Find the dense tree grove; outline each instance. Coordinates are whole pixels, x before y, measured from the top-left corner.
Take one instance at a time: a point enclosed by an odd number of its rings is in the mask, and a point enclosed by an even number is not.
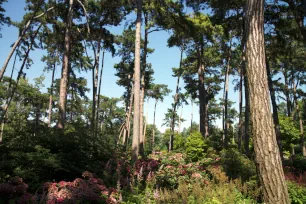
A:
[[[306,146],[305,142],[306,112],[306,0],[158,0],[26,0],[22,21],[13,21],[14,16],[9,16],[7,10],[14,5],[6,0],[0,0],[0,40],[7,40],[12,29],[18,33],[17,38],[7,47],[1,46],[1,55],[0,88],[0,203],[208,203],[306,203]],[[166,68],[156,66],[151,57],[158,52],[159,59],[164,57],[159,51],[160,45],[177,51],[176,64],[172,69],[172,77],[164,84],[159,81],[166,76],[158,76],[155,72]],[[117,80],[114,84],[122,91],[116,98],[103,93],[110,87],[102,86],[106,68],[111,69]],[[167,36],[167,43],[159,45],[150,42],[155,37]],[[106,55],[116,60],[112,67],[105,67]],[[40,72],[42,76],[31,79],[31,72]],[[162,105],[167,107],[165,113],[159,109]],[[41,59],[37,60],[36,53],[40,53]]]

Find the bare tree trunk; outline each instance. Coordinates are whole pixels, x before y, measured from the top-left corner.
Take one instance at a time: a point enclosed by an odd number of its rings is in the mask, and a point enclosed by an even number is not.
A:
[[[277,106],[275,92],[273,85],[272,76],[271,77],[271,72],[268,60],[266,56],[266,65],[268,82],[270,93],[271,100],[273,113],[273,120],[275,129],[276,137],[279,148],[281,159],[284,160],[283,155],[282,147],[281,136],[280,128],[278,114]]]
[[[200,50],[197,50],[198,64],[198,74],[199,82],[198,86],[199,94],[199,103],[200,101],[199,107],[200,123],[199,121],[200,130],[201,134],[205,137],[207,136],[206,125],[207,120],[206,109],[206,105],[207,103],[205,86],[204,81],[204,75],[205,68],[203,62],[202,64],[203,50],[203,46],[201,46]]]
[[[181,126],[181,122],[183,109],[183,104],[182,106],[181,111],[179,119],[178,129],[178,133],[180,133]]]
[[[291,115],[292,106],[290,98],[289,85],[288,87],[289,82],[288,81],[288,77],[286,71],[287,70],[283,70],[283,73],[285,81],[285,92],[284,90],[286,99],[287,111],[287,116],[290,117]]]
[[[129,110],[127,120],[127,135],[125,144],[126,148],[128,146],[127,141],[128,143],[128,139],[130,136],[130,124],[131,126],[130,119],[131,121],[130,117],[131,118],[133,103],[134,97],[134,86],[132,86],[130,99]]]
[[[143,71],[141,79],[140,99],[140,123],[139,128],[140,136],[139,134],[140,139],[139,148],[139,152],[142,157],[144,156],[144,137],[143,133],[144,127],[144,119],[143,114],[144,110],[144,106],[145,86],[145,82],[144,80],[145,76],[145,72]]]
[[[98,122],[99,116],[100,104],[100,100],[101,88],[102,80],[104,65],[104,58],[105,52],[103,49],[102,56],[102,63],[100,73],[99,85],[98,89],[98,93],[97,96],[98,94],[97,102],[96,117],[97,127],[96,127],[98,131]]]
[[[146,132],[148,121],[148,117],[149,103],[149,98],[148,98],[146,111],[146,115],[144,128],[143,137],[144,141],[144,145],[145,147],[146,136]]]
[[[192,133],[193,119],[193,99],[191,99],[191,118],[190,131],[190,135]]]
[[[301,145],[302,153],[304,157],[306,156],[306,152],[304,131],[303,124],[302,111],[300,109],[299,102],[298,104],[298,99],[296,93],[297,83],[295,83],[294,79],[292,79],[293,81],[293,90],[294,98],[294,102],[296,106],[296,111],[298,115],[299,120],[299,124],[301,137]]]
[[[96,117],[97,103],[98,97],[97,93],[98,89],[99,69],[100,54],[101,48],[101,43],[99,40],[98,44],[97,51],[95,51],[95,61],[94,66],[92,72],[93,90],[93,97],[92,114],[92,133],[94,137],[96,136],[95,131],[96,133],[96,126],[95,128],[96,122]]]
[[[227,62],[227,66],[225,76],[224,94],[223,96],[224,102],[224,120],[223,125],[224,129],[223,142],[224,147],[226,148],[228,145],[229,138],[228,137],[228,122],[229,124],[228,117],[228,95],[229,77],[230,68],[231,54],[231,47],[230,45],[229,50]]]
[[[1,122],[0,138],[0,144],[1,144],[3,140],[3,136],[5,121],[5,115],[4,118]],[[6,120],[7,118],[7,106],[6,104],[3,108],[3,109],[6,113]]]
[[[249,149],[250,131],[250,104],[249,87],[249,82],[248,77],[246,73],[246,67],[243,68],[245,68],[244,73],[244,80],[245,98],[245,120],[244,129],[245,129],[244,136],[244,146],[245,154],[249,156],[250,151]]]
[[[180,78],[181,77],[180,74],[177,78],[176,91],[174,99],[173,110],[171,122],[171,133],[169,143],[169,148],[168,150],[169,152],[173,150],[174,135],[175,121],[175,116],[178,100]],[[180,62],[179,68],[180,70],[182,66],[183,50],[183,49],[181,49]]]
[[[261,182],[263,191],[263,199],[265,203],[277,204],[278,203],[290,203],[281,160],[274,127],[271,112],[269,96],[269,90],[266,70],[264,36],[264,0],[247,0],[246,13],[246,38],[247,74],[249,82],[250,106],[250,111],[254,141],[255,158],[260,182]]]
[[[242,116],[244,115],[242,114],[243,94],[242,88],[243,82],[243,68],[241,65],[240,74],[239,91],[239,115],[238,132],[238,147],[239,151],[241,151],[242,143],[242,125],[243,121],[241,120],[243,120]]]
[[[67,94],[67,90],[69,74],[69,61],[71,46],[71,26],[72,28],[73,6],[74,0],[69,0],[69,7],[66,25],[65,34],[65,49],[63,58],[62,69],[62,73],[60,83],[59,113],[59,118],[57,126],[60,129],[64,129],[64,125],[66,120],[66,110]]]
[[[16,90],[18,86],[19,81],[23,72],[23,70],[25,66],[29,56],[29,54],[32,49],[33,45],[35,41],[35,39],[39,31],[42,26],[42,24],[40,24],[37,30],[34,35],[35,36],[32,36],[30,44],[29,43],[28,48],[24,56],[22,64],[17,77],[15,86],[13,87],[11,92],[11,96],[7,98],[6,104],[5,106],[6,108],[4,110],[2,116],[1,114],[0,122],[2,123],[7,112],[9,108],[14,95]]]
[[[156,112],[156,108],[158,100],[156,100],[155,103],[154,110],[153,125],[152,141],[152,149],[154,149],[155,141],[155,126]]]
[[[15,42],[5,62],[0,71],[0,82],[1,82],[7,67],[12,56],[16,49],[19,45],[21,41],[24,37],[26,33],[33,21],[33,20],[41,17],[47,12],[55,8],[53,7],[52,7],[47,10],[47,11],[40,14],[38,16],[33,16],[26,24],[24,28],[18,38]],[[34,12],[34,15],[35,15],[36,12]]]
[[[52,75],[51,82],[50,94],[49,99],[48,119],[48,127],[51,127],[52,114],[52,110],[53,96],[53,91],[54,85],[53,87],[54,82],[54,78],[56,66],[55,62],[53,65]]]
[[[205,116],[206,114],[205,123],[205,135],[204,135],[206,139],[209,135],[209,119],[208,115],[209,117],[208,111],[209,107],[209,103],[207,102],[206,101],[205,110]]]
[[[134,84],[134,110],[133,127],[133,131],[132,152],[132,161],[136,161],[138,158],[139,153],[139,149],[140,121],[140,71],[141,73],[140,66],[140,45],[141,35],[142,5],[142,0],[137,0],[137,13],[136,28],[135,49],[135,66],[134,75],[135,79]]]

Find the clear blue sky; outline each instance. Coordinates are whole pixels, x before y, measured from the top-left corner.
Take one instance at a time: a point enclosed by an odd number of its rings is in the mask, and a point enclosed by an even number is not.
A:
[[[155,49],[155,52],[149,56],[147,61],[151,63],[155,73],[154,72],[155,83],[162,84],[167,84],[172,93],[167,97],[165,99],[163,103],[159,102],[157,109],[156,122],[157,127],[163,132],[167,127],[160,125],[163,123],[164,115],[167,110],[171,105],[176,84],[176,78],[172,77],[172,67],[178,67],[179,63],[180,53],[178,48],[171,48],[167,47],[167,41],[169,34],[163,30],[159,32],[154,32],[149,35],[149,47]],[[118,78],[114,76],[115,73],[114,64],[119,62],[120,58],[116,57],[112,58],[109,52],[105,56],[105,61],[103,77],[101,94],[110,97],[121,97],[124,91],[124,89],[116,84]],[[33,59],[34,63],[30,69],[25,71],[30,82],[33,82],[33,79],[42,75],[46,76],[44,92],[50,85],[51,77],[51,73],[43,72],[45,64],[40,60],[44,53],[42,50],[36,50],[30,53],[30,57]],[[1,32],[2,33],[0,53],[0,61],[2,66],[10,50],[10,46],[14,43],[18,36],[18,29],[12,26],[8,27],[4,27]],[[3,5],[6,11],[6,15],[10,17],[14,21],[20,21],[25,13],[25,1],[21,0],[10,0]],[[190,120],[191,106],[184,106],[182,117],[187,121],[182,124],[182,128],[190,126]],[[229,93],[230,100],[231,100],[237,103],[233,106],[238,108],[238,93],[233,91],[233,84],[230,82]],[[153,124],[153,101],[151,98],[149,106],[149,124]],[[87,78],[89,88],[92,88],[91,72],[87,73],[83,72],[78,75]],[[120,34],[124,28],[124,21],[121,25],[110,30],[116,34]],[[194,121],[198,122],[199,118],[199,113],[198,108],[195,104],[193,109],[194,117]],[[12,68],[12,59],[5,74],[8,76]],[[57,67],[56,78],[60,78],[60,71],[61,67]],[[215,123],[221,128],[221,121],[219,120]],[[20,64],[18,62],[15,73],[19,70]],[[222,97],[222,92],[216,98],[218,99]],[[181,79],[180,87],[183,87],[184,85]],[[144,114],[146,113],[147,105],[145,104]],[[91,93],[89,93],[89,97],[91,98]],[[179,113],[182,111],[179,108]]]

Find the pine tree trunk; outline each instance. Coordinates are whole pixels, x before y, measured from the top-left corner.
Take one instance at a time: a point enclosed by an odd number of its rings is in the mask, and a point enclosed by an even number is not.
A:
[[[291,115],[292,106],[290,98],[290,94],[288,85],[289,83],[287,74],[285,69],[283,72],[285,83],[285,92],[284,90],[286,99],[287,111],[287,116],[290,117]]]
[[[181,122],[183,109],[183,104],[182,106],[181,111],[179,119],[178,129],[178,133],[180,133],[181,126]]]
[[[293,90],[294,98],[294,102],[296,106],[296,111],[298,115],[299,120],[299,124],[301,139],[301,145],[302,153],[305,158],[306,155],[306,151],[304,135],[303,120],[302,116],[302,112],[299,105],[296,93],[297,84],[294,82],[294,78],[293,80]]]
[[[98,42],[98,45],[97,50],[95,53],[95,61],[94,66],[92,72],[93,91],[93,97],[92,114],[92,133],[95,138],[96,135],[95,133],[96,127],[95,128],[96,123],[96,117],[97,103],[98,97],[97,93],[98,89],[99,69],[100,54],[101,46],[101,42]]]
[[[65,33],[65,47],[63,59],[62,68],[62,73],[60,83],[59,113],[59,118],[57,126],[60,129],[64,129],[64,125],[66,120],[66,110],[67,94],[67,90],[69,74],[69,61],[71,45],[71,25],[72,27],[73,6],[74,0],[69,0],[69,8],[67,18]]]
[[[250,151],[249,149],[250,131],[250,104],[249,99],[250,101],[249,90],[249,82],[248,77],[246,73],[246,67],[244,67],[244,80],[245,98],[245,115],[244,130],[245,128],[244,135],[244,150],[246,155],[249,156]]]
[[[145,146],[146,136],[146,132],[148,121],[148,117],[149,103],[149,97],[148,99],[146,111],[146,114],[144,127],[143,138],[144,142],[144,146]]]
[[[243,81],[243,68],[241,65],[240,74],[239,91],[239,115],[238,132],[238,148],[240,152],[242,148],[242,131],[243,117],[242,119],[243,115],[242,110],[243,104],[242,106],[243,102],[243,93],[242,89]],[[242,63],[244,63],[243,61]]]
[[[224,94],[223,96],[224,102],[224,123],[223,121],[224,129],[223,144],[226,149],[228,146],[229,139],[228,136],[228,122],[229,124],[228,117],[228,95],[229,77],[230,68],[231,54],[231,47],[230,45],[228,56],[227,62],[227,66],[225,76]]]
[[[155,103],[154,110],[153,125],[152,141],[152,149],[154,149],[155,141],[155,126],[156,112],[156,108],[158,100],[156,100]]]
[[[143,133],[144,125],[144,119],[143,115],[144,111],[144,97],[145,87],[144,89],[145,84],[144,80],[145,76],[143,75],[145,75],[144,71],[143,71],[141,79],[141,83],[140,96],[140,117],[139,134],[140,138],[139,147],[139,152],[142,157],[144,156],[144,137]]]
[[[176,91],[174,99],[173,109],[171,123],[171,133],[169,143],[169,148],[168,150],[169,152],[173,150],[174,135],[175,121],[175,117],[178,100],[179,90],[180,76],[181,78],[180,74],[177,78]],[[180,70],[182,66],[183,50],[183,49],[181,49],[180,62],[179,68]]]
[[[53,88],[55,72],[56,66],[54,62],[53,67],[52,73],[51,84],[50,91],[49,102],[48,117],[48,127],[51,127],[52,113],[53,96]]]
[[[139,146],[140,126],[140,71],[141,73],[140,66],[140,50],[141,30],[141,23],[142,15],[141,17],[142,11],[142,0],[137,0],[137,13],[136,28],[135,49],[135,66],[134,75],[135,79],[134,84],[134,110],[133,127],[133,131],[132,152],[132,161],[136,161],[138,159],[139,151]]]
[[[273,84],[270,67],[269,64],[267,57],[266,58],[266,67],[267,71],[268,85],[269,87],[271,100],[273,113],[273,120],[275,129],[276,137],[279,148],[281,159],[284,160],[283,155],[282,147],[281,136],[280,128],[278,114],[277,106],[275,92],[273,85]]]
[[[102,56],[102,63],[100,73],[99,83],[98,92],[97,104],[96,115],[96,121],[97,125],[96,129],[98,130],[98,124],[99,116],[100,104],[100,100],[101,88],[102,80],[104,65],[104,58],[105,52],[103,49]]]
[[[33,45],[35,41],[35,39],[39,31],[42,26],[42,24],[40,24],[37,30],[31,39],[31,41],[24,56],[22,64],[18,73],[15,86],[13,87],[11,92],[11,96],[8,97],[6,103],[5,107],[6,107],[3,112],[1,116],[0,121],[2,123],[9,108],[14,95],[16,90],[18,86],[19,81],[23,73],[23,70],[27,62],[30,52],[32,49]]]
[[[191,99],[191,118],[190,131],[190,135],[192,133],[193,119],[193,99]]]
[[[200,50],[197,50],[198,64],[198,76],[199,82],[198,86],[199,96],[199,103],[200,101],[199,107],[200,123],[199,121],[200,130],[201,134],[205,137],[206,137],[206,127],[205,127],[207,122],[206,107],[206,102],[207,104],[206,97],[206,93],[204,81],[204,74],[205,68],[202,62],[203,52],[203,46],[201,46]]]
[[[264,36],[264,0],[247,0],[246,13],[246,38],[247,74],[249,82],[250,108],[250,113],[252,124],[254,148],[255,152],[255,157],[260,183],[261,181],[263,192],[263,199],[265,203],[273,204],[280,203],[290,203],[286,185],[278,146],[271,112],[269,96],[269,90],[266,70]]]

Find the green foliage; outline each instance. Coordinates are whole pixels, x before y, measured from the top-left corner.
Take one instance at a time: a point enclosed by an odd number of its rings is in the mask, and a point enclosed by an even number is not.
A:
[[[282,144],[283,150],[290,152],[291,152],[294,145],[295,144],[299,141],[300,136],[300,132],[296,125],[292,119],[292,117],[288,117],[281,115],[279,115],[279,121],[281,134]]]
[[[192,161],[197,161],[201,159],[205,154],[204,152],[207,147],[208,147],[203,137],[200,132],[194,132],[189,136],[187,137],[186,146],[185,144],[186,150],[187,158]]]
[[[227,175],[232,179],[241,178],[243,182],[244,181],[247,181],[252,177],[256,175],[256,168],[254,162],[250,160],[244,155],[243,155],[238,151],[232,148],[227,150],[223,150],[221,153],[221,163]]]
[[[305,186],[301,186],[292,182],[287,182],[288,191],[289,195],[290,200],[291,198],[291,203],[294,204],[302,204],[306,203],[306,188]]]

